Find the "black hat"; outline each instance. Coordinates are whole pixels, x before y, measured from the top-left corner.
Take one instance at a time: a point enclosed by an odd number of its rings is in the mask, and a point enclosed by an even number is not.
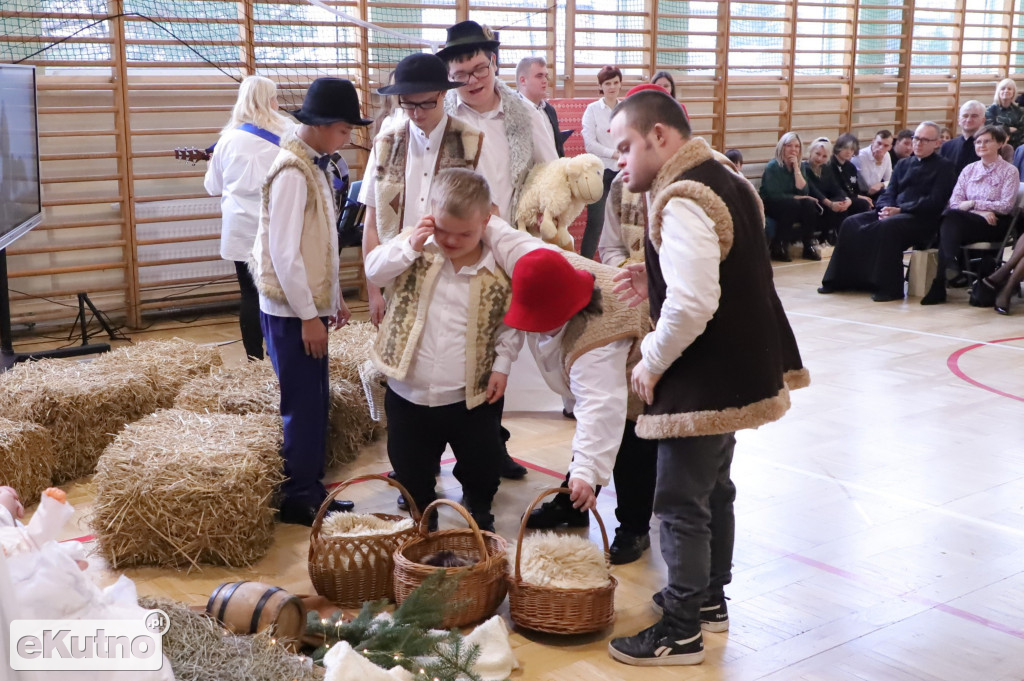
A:
[[[477,48],[494,52],[500,44],[495,33],[490,38],[486,35],[482,26],[474,21],[467,20],[456,24],[447,29],[447,40],[443,49],[437,52],[438,57],[446,61],[454,53],[466,51],[466,48]]]
[[[326,125],[337,122],[343,121],[355,126],[366,126],[374,120],[362,118],[359,108],[359,102],[355,87],[350,81],[331,77],[315,79],[309,87],[301,108],[290,113],[300,122],[307,125]]]
[[[447,69],[442,61],[435,55],[424,53],[416,53],[403,58],[399,63],[394,72],[394,84],[378,89],[377,93],[381,95],[402,95],[441,91],[462,87],[462,83],[448,81]]]

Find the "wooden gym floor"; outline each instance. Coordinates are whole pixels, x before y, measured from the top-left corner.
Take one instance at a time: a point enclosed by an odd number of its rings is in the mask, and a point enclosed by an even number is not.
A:
[[[631,668],[610,660],[605,649],[611,636],[630,634],[656,621],[648,599],[663,583],[664,568],[656,548],[636,563],[613,570],[619,581],[615,629],[598,636],[562,639],[517,631],[511,637],[522,667],[513,678],[549,681],[691,679],[845,681],[1022,681],[1024,673],[1024,302],[1017,299],[1013,317],[968,307],[964,291],[953,291],[947,305],[923,309],[916,299],[879,305],[863,294],[816,295],[825,263],[796,262],[775,268],[776,284],[812,375],[812,387],[793,393],[793,408],[781,422],[739,434],[733,472],[738,488],[734,583],[728,588],[731,629],[727,634],[706,634],[707,661],[696,668]],[[514,539],[521,512],[540,490],[557,484],[567,462],[574,423],[552,413],[507,413],[511,454],[532,468],[525,480],[503,483],[495,504],[499,533]],[[311,590],[306,571],[307,529],[281,524],[269,555],[250,570],[213,568],[190,573],[148,568],[127,571],[143,594],[161,594],[199,605],[222,580],[262,580],[302,594]],[[201,343],[234,341],[238,335],[235,317],[218,317],[187,324],[161,323],[132,338],[181,336]],[[389,469],[382,441],[368,446],[353,467],[329,472],[330,480]],[[394,493],[380,485],[359,485],[349,490],[361,509],[394,512]],[[69,486],[70,498],[79,511],[68,538],[91,534],[84,520],[94,495],[88,480]],[[449,497],[460,498],[448,461],[438,483]],[[613,531],[614,493],[601,496],[599,509]],[[221,347],[227,362],[242,361],[240,343]],[[16,343],[19,350],[43,347],[24,339]],[[459,520],[443,511],[442,526]]]

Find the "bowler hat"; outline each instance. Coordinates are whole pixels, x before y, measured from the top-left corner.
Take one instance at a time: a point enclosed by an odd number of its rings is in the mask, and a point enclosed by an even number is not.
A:
[[[547,248],[540,248],[527,253],[518,260],[513,271],[511,286],[511,301],[504,319],[505,324],[512,328],[529,332],[545,332],[557,329],[566,323],[576,314],[591,302],[595,286],[595,278],[590,272],[574,268],[565,257],[555,250]]]
[[[343,121],[355,126],[366,126],[374,120],[362,118],[359,108],[359,102],[355,87],[350,81],[331,77],[315,79],[309,87],[301,108],[290,113],[300,122],[307,125],[326,125],[337,122]]]
[[[394,72],[394,84],[377,89],[377,93],[381,95],[402,95],[442,91],[460,87],[462,83],[448,81],[447,69],[442,61],[437,56],[425,53],[415,53],[404,58],[399,62]]]
[[[455,53],[464,51],[468,48],[486,49],[493,52],[500,44],[495,33],[490,37],[485,33],[483,27],[476,22],[469,20],[455,24],[447,29],[447,40],[443,48],[436,55],[445,62]]]

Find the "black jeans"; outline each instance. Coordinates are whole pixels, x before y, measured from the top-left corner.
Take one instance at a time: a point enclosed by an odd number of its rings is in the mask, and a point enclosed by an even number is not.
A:
[[[1009,226],[1009,216],[999,216],[995,225],[991,225],[981,216],[970,212],[957,209],[950,209],[945,212],[939,229],[939,246],[937,279],[945,284],[947,267],[957,262],[962,245],[979,241],[999,241],[1004,237]]]
[[[785,198],[787,199],[764,199],[765,214],[776,222],[776,231],[773,241],[785,245],[798,241],[805,245],[809,245],[815,234],[820,231],[821,217],[817,201],[810,199]],[[795,227],[796,223],[800,224],[799,230]]]
[[[239,313],[239,321],[243,346],[248,358],[260,360],[264,359],[263,336],[260,320],[259,295],[251,274],[246,263],[238,261],[234,261],[236,272],[241,294]]]
[[[580,246],[580,254],[585,258],[593,259],[597,248],[603,227],[606,201],[610,190],[611,183],[618,171],[605,169],[603,176],[603,193],[601,199],[587,207],[587,215],[586,226]]]
[[[730,475],[735,439],[733,432],[721,435],[675,438],[658,441],[657,483],[653,508],[661,523],[661,551],[668,570],[668,584],[662,592],[664,599],[664,619],[674,632],[693,633],[700,629],[700,606],[710,599],[720,599],[724,594],[724,586],[730,583],[735,532],[734,500],[737,492]]]
[[[467,410],[465,401],[438,407],[418,405],[399,396],[388,387],[385,397],[388,436],[387,443],[388,455],[397,479],[407,490],[421,512],[436,498],[435,485],[436,464],[449,443],[457,461],[452,473],[463,486],[466,506],[474,517],[486,519],[489,515],[492,501],[499,484],[499,463],[503,454],[500,423],[504,399],[492,404],[485,404]]]

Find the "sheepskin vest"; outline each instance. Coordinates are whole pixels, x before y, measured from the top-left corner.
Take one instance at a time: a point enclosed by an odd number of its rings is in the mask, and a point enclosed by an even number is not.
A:
[[[707,142],[698,138],[689,140],[660,170],[652,185],[648,235],[645,245],[651,317],[656,326],[667,293],[660,261],[662,213],[670,199],[680,197],[694,200],[714,222],[720,245],[719,275],[721,290],[717,310],[703,331],[665,372],[655,390],[654,401],[638,420],[637,436],[652,439],[721,434],[759,426],[779,418],[789,409],[789,390],[809,385],[809,373],[803,368],[797,344],[774,287],[772,273],[764,238],[764,219],[752,185],[714,160]]]
[[[621,227],[622,239],[629,253],[627,260],[622,263],[613,263],[619,267],[633,263],[644,262],[644,244],[646,227],[647,203],[644,193],[635,194],[624,187],[621,172],[614,179],[611,185],[608,200],[611,204]]]
[[[508,215],[516,216],[519,199],[529,171],[533,165],[534,153],[533,135],[530,117],[534,115],[530,108],[532,105],[527,103],[517,93],[502,82],[496,80],[496,89],[500,97],[506,136],[509,148],[509,177],[513,187],[511,206]],[[455,90],[450,90],[446,96],[444,105],[449,117],[455,117],[458,100]]]
[[[325,173],[317,167],[303,143],[291,131],[282,136],[281,149],[269,171],[262,187],[262,207],[256,240],[249,266],[259,292],[267,298],[284,304],[288,302],[272,264],[269,246],[269,206],[271,187],[278,174],[289,167],[302,172],[306,185],[306,201],[299,252],[305,267],[309,288],[318,311],[330,309],[335,303],[332,296],[339,272],[333,263],[337,262],[338,244],[333,198]]]
[[[647,303],[630,308],[613,293],[615,283],[612,278],[619,270],[613,267],[601,264],[568,251],[565,256],[575,268],[588,271],[595,276],[595,285],[602,290],[602,314],[585,319],[577,314],[569,321],[561,343],[564,376],[567,383],[572,366],[578,358],[587,352],[622,339],[632,339],[626,362],[627,383],[634,367],[641,357],[640,342],[650,329]],[[630,389],[627,404],[627,418],[635,421],[642,411],[643,403]]]
[[[380,242],[385,243],[398,235],[403,227],[406,195],[405,183],[410,121],[406,121],[405,125],[379,136],[375,145],[376,168],[372,170],[376,175],[376,221]],[[435,166],[432,170],[433,177],[441,170],[449,168],[467,168],[475,171],[482,146],[483,133],[449,115],[441,141]]]
[[[387,310],[371,353],[371,359],[381,372],[398,380],[404,380],[415,357],[435,284],[446,259],[434,246],[428,246],[406,271],[396,279],[392,287]],[[471,279],[466,336],[465,367],[466,405],[469,410],[485,402],[487,385],[497,353],[496,348],[497,337],[510,301],[511,293],[510,279],[502,270],[481,270]]]

